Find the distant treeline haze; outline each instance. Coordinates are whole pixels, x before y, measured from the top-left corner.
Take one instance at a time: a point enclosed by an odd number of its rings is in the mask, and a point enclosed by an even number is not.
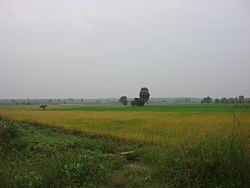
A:
[[[111,98],[95,99],[91,99],[71,98],[67,98],[65,99],[0,99],[0,104],[5,104],[24,105],[43,104],[120,104],[119,99],[120,98]],[[201,103],[199,102],[203,99],[199,98],[150,98],[148,102],[152,104],[156,104],[173,103]],[[135,98],[128,98],[128,101],[130,101],[134,99]]]
[[[248,103],[249,105],[250,101],[250,98],[246,98],[243,96],[241,96],[233,98],[226,98],[224,97],[220,99],[219,98],[215,98],[214,101],[211,97],[207,96],[208,97],[204,97],[201,101],[202,104],[208,104],[212,103],[219,104],[246,104]]]
[[[113,98],[93,99],[69,98],[65,98],[67,99],[0,99],[0,104],[5,105],[3,104],[20,105],[31,105],[50,104],[101,104],[120,104],[119,102],[119,98]],[[196,98],[184,97],[182,98],[150,98],[148,102],[148,103],[153,104],[165,104],[170,103],[168,104],[175,103],[202,103],[206,104],[207,103],[213,103],[220,104],[218,103],[227,104],[235,104],[246,103],[250,103],[250,98],[239,97],[231,98],[226,98],[224,97],[219,99],[219,98],[212,99],[211,96],[208,100],[204,98]],[[128,101],[130,101],[134,99],[135,98],[128,98]]]

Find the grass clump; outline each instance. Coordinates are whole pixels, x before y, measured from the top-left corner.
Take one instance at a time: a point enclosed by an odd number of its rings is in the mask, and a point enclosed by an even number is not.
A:
[[[69,185],[83,186],[87,186],[92,187],[98,182],[98,184],[97,185],[102,183],[106,180],[108,180],[107,174],[108,174],[104,165],[100,164],[96,159],[84,155],[79,157],[78,161],[74,161],[64,165],[62,169],[62,171],[66,180]]]
[[[171,147],[166,150],[155,156],[150,156],[148,152],[143,159],[157,165],[161,166],[155,174],[155,177],[167,184],[176,187],[248,187],[250,184],[250,154],[246,146],[245,140],[240,139],[235,135],[231,135],[225,138],[220,138],[212,137],[201,139],[198,143],[179,146],[175,148]]]
[[[16,127],[16,122],[12,121],[5,120],[1,118],[0,119],[0,152],[2,156],[3,156],[5,152],[9,149],[8,146],[10,145],[8,145],[11,140],[17,137],[18,133],[17,126]]]
[[[73,153],[72,154],[68,153],[58,154],[55,156],[43,161],[38,165],[42,175],[44,176],[43,186],[50,187],[62,187],[66,186],[71,187],[97,187],[105,184],[110,181],[110,177],[107,166],[99,161],[98,158],[85,154]]]
[[[36,172],[30,172],[25,175],[15,175],[14,179],[14,183],[15,187],[22,188],[30,188],[41,187],[43,178],[41,175]]]

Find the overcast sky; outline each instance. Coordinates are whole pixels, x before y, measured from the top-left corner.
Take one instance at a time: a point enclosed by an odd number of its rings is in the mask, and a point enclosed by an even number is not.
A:
[[[123,95],[130,97],[137,97],[141,87],[148,87],[152,97],[203,97],[207,95],[214,97],[226,97],[242,95],[250,97],[250,2],[246,0],[21,0],[0,0],[0,98],[94,98],[119,97]]]

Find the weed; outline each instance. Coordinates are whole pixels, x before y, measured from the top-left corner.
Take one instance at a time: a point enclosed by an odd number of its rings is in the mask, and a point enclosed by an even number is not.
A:
[[[176,187],[197,187],[202,185],[202,187],[214,187],[218,186],[223,187],[247,187],[250,183],[249,179],[250,177],[250,155],[246,153],[247,151],[243,143],[239,142],[238,138],[233,135],[225,138],[216,138],[212,137],[201,140],[199,144],[193,146],[188,148],[184,146],[176,153],[178,158],[166,157],[166,159],[162,161],[162,168],[160,168],[157,174],[158,178],[159,178],[169,184],[170,183]],[[167,155],[171,155],[171,151],[170,154],[164,154]]]
[[[21,188],[33,188],[40,187],[42,183],[43,177],[39,174],[36,172],[29,172],[29,173],[23,176],[21,175],[15,175],[14,179],[14,183],[16,187]]]
[[[2,119],[0,121],[0,152],[3,153],[7,151],[8,149],[8,145],[10,141],[17,137],[18,132],[16,124],[17,123],[13,121],[9,121]]]

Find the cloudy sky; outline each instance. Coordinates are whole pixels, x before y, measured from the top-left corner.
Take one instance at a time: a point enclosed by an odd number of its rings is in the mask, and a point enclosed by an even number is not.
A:
[[[250,97],[250,2],[246,0],[138,0],[16,0],[0,0],[0,98],[66,98],[71,97],[82,98],[119,97],[124,94],[130,97],[137,96],[141,87],[148,87],[152,97],[202,97],[208,95],[214,97],[226,97],[242,95]]]

